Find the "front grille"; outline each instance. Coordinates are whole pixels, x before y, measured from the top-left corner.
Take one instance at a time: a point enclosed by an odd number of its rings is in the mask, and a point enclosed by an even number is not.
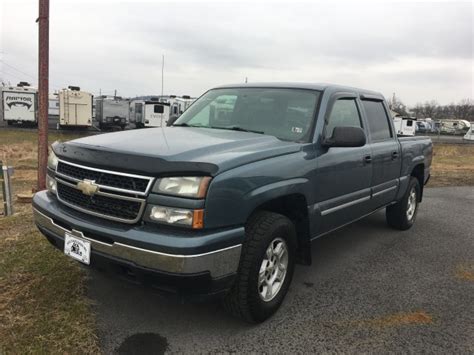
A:
[[[145,198],[154,179],[149,177],[115,172],[86,167],[79,165],[63,161],[59,161],[56,171],[57,191],[57,195],[59,200],[68,206],[89,214],[116,221],[127,223],[135,223],[139,221],[145,205]],[[78,185],[79,181],[87,182],[84,180],[89,180],[92,184],[97,185],[91,196],[82,191]],[[82,183],[81,187],[85,187]]]
[[[71,186],[65,184],[58,180],[57,190],[58,196],[61,201],[87,211],[107,217],[113,217],[110,219],[118,219],[133,222],[139,218],[143,202],[126,200],[100,195],[89,196],[85,195],[79,190]]]
[[[116,174],[99,170],[85,168],[60,161],[57,167],[57,173],[79,180],[93,180],[97,184],[125,190],[128,190],[136,192],[145,193],[147,190],[150,183],[150,179],[127,175]]]

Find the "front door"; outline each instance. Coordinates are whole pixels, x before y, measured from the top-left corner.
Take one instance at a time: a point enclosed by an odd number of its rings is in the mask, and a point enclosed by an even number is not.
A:
[[[321,217],[321,222],[318,234],[324,233],[356,219],[369,212],[370,186],[372,173],[370,161],[370,148],[367,144],[361,147],[337,147],[323,148],[322,154],[317,159],[316,186],[316,194]],[[337,94],[327,117],[323,133],[325,137],[330,138],[334,127],[341,126],[354,126],[364,128],[361,118],[359,103],[355,95]]]

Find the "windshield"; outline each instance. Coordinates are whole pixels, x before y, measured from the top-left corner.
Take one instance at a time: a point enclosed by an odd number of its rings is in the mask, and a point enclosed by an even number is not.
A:
[[[283,140],[302,142],[308,141],[311,135],[311,129],[315,111],[320,92],[317,91],[298,89],[262,88],[229,88],[211,90],[200,98],[176,121],[175,125],[246,131],[271,135]]]

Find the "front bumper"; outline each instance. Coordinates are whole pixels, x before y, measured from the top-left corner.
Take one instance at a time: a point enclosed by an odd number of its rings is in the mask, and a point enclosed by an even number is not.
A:
[[[89,216],[73,210],[61,204],[45,192],[38,192],[33,199],[34,220],[40,231],[58,248],[63,248],[65,232],[90,241],[92,253],[91,259],[97,258],[106,259],[111,263],[128,265],[136,269],[188,278],[194,275],[206,275],[212,280],[217,280],[234,276],[237,270],[241,251],[243,235],[243,228],[236,228],[228,230],[209,232],[202,232],[194,235],[187,231],[178,231],[156,226],[133,226],[107,221]]]

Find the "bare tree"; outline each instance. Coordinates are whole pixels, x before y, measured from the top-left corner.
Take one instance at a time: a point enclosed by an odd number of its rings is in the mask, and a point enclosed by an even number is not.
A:
[[[397,98],[394,92],[392,98],[388,100],[388,103],[391,110],[401,115],[402,116],[408,116],[407,107],[398,97]]]
[[[427,101],[424,104],[418,103],[410,109],[411,114],[418,118],[448,119],[461,119],[470,121],[474,121],[474,100],[470,99],[463,99],[456,104],[452,103],[448,105],[439,105],[435,100]]]
[[[469,120],[473,120],[474,118],[474,101],[471,99],[462,99],[455,107],[455,115],[457,119]]]

